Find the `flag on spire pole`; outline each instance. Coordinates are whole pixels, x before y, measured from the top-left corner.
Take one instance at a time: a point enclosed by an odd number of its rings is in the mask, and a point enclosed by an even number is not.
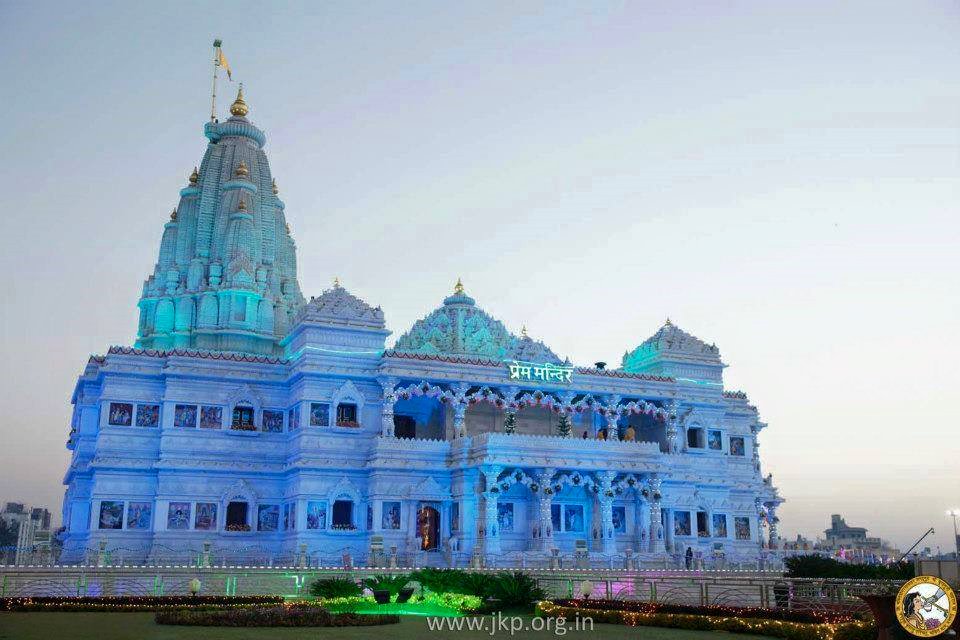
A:
[[[232,81],[232,73],[228,62],[225,56],[222,51],[221,47],[222,41],[218,39],[214,41],[214,46],[217,52],[217,65],[222,67],[227,71],[228,79]]]

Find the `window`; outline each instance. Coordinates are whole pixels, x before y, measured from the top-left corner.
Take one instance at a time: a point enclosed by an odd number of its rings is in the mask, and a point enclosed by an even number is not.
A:
[[[312,530],[319,530],[326,529],[327,513],[327,502],[314,502],[312,501],[307,503],[307,529]]]
[[[394,415],[394,435],[398,438],[405,438],[414,439],[416,436],[416,424],[415,419],[409,416],[402,416]]]
[[[718,514],[714,513],[712,517],[713,523],[713,529],[714,537],[721,538],[727,538],[727,523],[725,514]]]
[[[179,405],[175,405],[174,416],[174,427],[179,428],[197,428],[198,409],[196,405]]]
[[[220,429],[222,426],[222,408],[217,406],[202,406],[200,413],[200,429]]]
[[[562,508],[560,504],[551,504],[551,519],[552,527],[554,532],[562,532],[561,519],[561,510]]]
[[[233,320],[238,321],[246,321],[246,299],[241,296],[237,296],[234,298],[233,309]]]
[[[382,506],[381,529],[388,530],[399,530],[401,527],[401,503],[397,501],[390,501],[388,502],[383,502]]]
[[[283,431],[283,411],[265,409],[262,413],[262,430],[265,432],[271,432],[278,433]]]
[[[157,427],[159,424],[160,406],[156,404],[137,405],[136,420],[136,426],[141,427]]]
[[[513,503],[507,503],[499,502],[497,505],[498,511],[497,518],[500,532],[512,532],[514,529],[514,507]]]
[[[721,431],[717,430],[708,430],[708,439],[707,441],[709,449],[718,451],[722,450],[722,435]]]
[[[626,521],[625,506],[612,506],[612,522],[615,533],[626,533]]]
[[[194,527],[195,530],[216,530],[217,524],[217,510],[218,505],[215,503],[201,502],[196,504]]]
[[[245,406],[238,406],[233,409],[231,428],[238,430],[256,430],[254,423],[254,417],[255,411],[253,407]]]
[[[280,514],[280,510],[279,505],[275,504],[269,505],[258,505],[257,530],[263,532],[272,532],[279,530]]]
[[[585,524],[584,519],[584,510],[582,505],[564,505],[563,531],[570,532],[583,533]]]
[[[310,418],[310,426],[329,426],[329,404],[323,403],[311,403]]]
[[[131,502],[128,506],[126,521],[127,523],[127,529],[150,529],[152,522],[152,503],[148,502]]]
[[[708,514],[703,511],[698,511],[696,516],[697,522],[697,533],[698,537],[710,537],[710,533],[708,523]]]
[[[123,529],[123,523],[124,501],[115,501],[105,500],[100,502],[100,511],[98,529]]]
[[[109,425],[116,426],[131,426],[133,415],[133,405],[129,403],[110,403],[109,408],[108,421]]]
[[[745,455],[745,442],[743,437],[731,437],[729,445],[730,449],[730,455],[735,456],[741,456],[741,457]]]
[[[248,518],[248,514],[249,506],[247,502],[236,501],[228,503],[226,514],[226,531],[249,531]]]
[[[459,523],[459,502],[452,502],[450,506],[450,529],[452,533],[459,532],[460,528]]]
[[[687,442],[688,448],[704,448],[703,437],[703,429],[699,428],[691,428],[687,430]]]
[[[735,534],[737,540],[751,540],[750,525],[750,517],[734,517],[735,525]]]
[[[298,430],[299,428],[300,414],[299,407],[295,407],[288,410],[288,430],[291,431]]]
[[[359,427],[359,424],[357,420],[357,405],[349,403],[342,403],[337,405],[336,416],[336,422],[337,426],[352,427]]]
[[[691,536],[691,519],[690,512],[686,511],[677,511],[674,515],[674,535],[679,536]]]
[[[190,526],[191,503],[187,502],[170,502],[168,506],[167,527],[168,530],[188,530]]]
[[[353,522],[353,500],[337,500],[333,502],[332,511],[332,529],[355,529]]]

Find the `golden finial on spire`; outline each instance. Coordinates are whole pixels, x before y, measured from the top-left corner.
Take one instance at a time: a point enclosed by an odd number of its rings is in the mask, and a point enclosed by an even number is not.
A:
[[[177,219],[178,213],[176,208],[174,208],[171,213],[170,216],[170,220],[175,222]]]
[[[459,276],[454,288],[454,294],[459,295],[464,295],[464,287]]]
[[[521,334],[522,338],[526,339],[527,337],[528,339],[528,334],[526,324],[522,325]]]
[[[290,227],[288,223],[285,223],[285,226],[286,232],[289,236],[291,233]]]
[[[272,180],[272,191],[274,195],[277,195],[279,191],[276,180],[274,177]]]
[[[241,160],[239,164],[235,170],[235,177],[240,178],[247,178],[249,175],[249,170],[245,162],[246,161]]]
[[[199,177],[198,168],[195,166],[192,172],[189,177],[189,181],[190,185],[196,185],[198,181]]]
[[[670,318],[668,316],[666,319],[665,326],[672,326],[672,323]]]
[[[230,108],[230,112],[233,116],[242,117],[247,116],[249,109],[243,98],[242,90],[243,86],[241,82],[238,92],[237,97]]]
[[[341,284],[339,278],[335,276],[333,282],[333,287],[336,288],[340,288]]]
[[[246,211],[247,207],[245,200],[241,198],[238,204],[238,211]]]

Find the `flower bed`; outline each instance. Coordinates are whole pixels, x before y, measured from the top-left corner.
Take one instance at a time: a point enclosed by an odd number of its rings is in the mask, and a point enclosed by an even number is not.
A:
[[[560,599],[552,602],[565,607],[587,608],[608,611],[624,611],[640,613],[685,614],[744,618],[748,619],[771,620],[813,624],[841,624],[854,621],[855,618],[847,614],[830,611],[801,611],[747,607],[734,607],[718,605],[699,606],[598,599]]]
[[[843,621],[821,622],[799,622],[769,617],[749,617],[732,613],[733,609],[721,614],[718,607],[688,608],[700,613],[667,612],[666,605],[646,605],[649,609],[642,608],[645,603],[634,603],[603,601],[569,600],[556,602],[542,601],[537,604],[537,614],[545,616],[563,618],[589,617],[596,623],[621,624],[631,626],[652,626],[696,630],[757,634],[796,640],[872,640],[876,637],[877,629],[874,623],[845,617]],[[748,611],[758,615],[761,610],[753,609]],[[620,608],[614,608],[611,604],[618,604]],[[775,615],[782,612],[770,611]]]
[[[283,603],[283,597],[279,596],[107,596],[103,597],[46,597],[0,598],[0,611],[89,611],[134,612],[157,611],[173,609],[224,609],[238,607],[260,606]]]
[[[455,593],[427,593],[422,596],[414,596],[409,602],[399,603],[395,601],[387,604],[377,604],[373,597],[365,596],[322,598],[317,600],[318,604],[336,613],[355,613],[364,614],[393,613],[411,615],[455,616],[477,612],[481,609],[483,603],[479,597]]]
[[[157,612],[155,618],[157,624],[173,625],[244,627],[329,627],[370,626],[399,623],[399,615],[360,615],[352,613],[333,614],[320,606],[301,604],[295,605],[262,606],[204,611],[183,609]]]

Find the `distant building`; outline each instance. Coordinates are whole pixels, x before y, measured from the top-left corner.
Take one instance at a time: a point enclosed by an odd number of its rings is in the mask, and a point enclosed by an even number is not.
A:
[[[881,561],[899,558],[900,552],[887,542],[878,537],[868,537],[866,528],[849,526],[841,515],[834,513],[831,517],[831,528],[824,530],[824,540],[820,541],[817,546],[820,550],[827,551],[844,559],[859,561],[873,559]]]
[[[0,511],[0,518],[9,526],[15,528],[19,527],[20,523],[27,520],[33,523],[35,529],[39,531],[45,531],[50,529],[51,521],[51,514],[49,510],[41,507],[29,508],[23,503],[13,502],[5,503],[3,511]]]

